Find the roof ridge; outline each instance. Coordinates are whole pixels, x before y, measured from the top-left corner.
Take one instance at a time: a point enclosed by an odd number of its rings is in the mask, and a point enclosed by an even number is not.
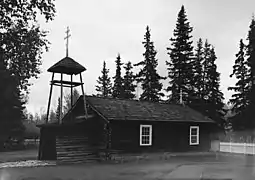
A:
[[[111,97],[109,96],[105,97],[93,95],[84,95],[88,97],[93,97],[103,99],[118,100],[128,101],[137,102],[145,103],[156,104],[172,105],[180,106],[181,107],[185,107],[183,106],[178,105],[180,104],[176,104],[164,102],[159,102],[145,101],[137,99],[131,99],[117,98]]]

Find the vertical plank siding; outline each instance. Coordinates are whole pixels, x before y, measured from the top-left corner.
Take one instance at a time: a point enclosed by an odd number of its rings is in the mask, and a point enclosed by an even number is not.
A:
[[[140,152],[154,152],[158,151],[173,152],[198,151],[209,151],[211,146],[210,136],[208,132],[210,128],[210,126],[192,123],[183,123],[163,122],[127,121],[116,121],[111,124],[112,130],[111,149],[117,151],[124,153]],[[147,125],[152,125],[152,146],[140,146],[139,139],[140,141],[140,124]],[[199,125],[199,145],[189,145],[189,137],[190,129],[189,129],[191,125]]]

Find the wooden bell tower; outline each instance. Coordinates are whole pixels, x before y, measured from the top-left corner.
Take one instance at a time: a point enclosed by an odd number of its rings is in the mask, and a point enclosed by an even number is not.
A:
[[[55,64],[48,69],[47,71],[52,73],[52,78],[50,82],[50,90],[48,104],[47,110],[46,123],[48,123],[50,110],[50,107],[52,95],[53,86],[59,86],[60,88],[60,116],[58,120],[60,125],[61,123],[62,125],[63,111],[63,87],[67,87],[71,89],[71,104],[73,107],[73,88],[79,86],[81,86],[82,93],[84,100],[84,106],[85,120],[87,117],[87,112],[86,105],[85,96],[82,78],[82,74],[86,69],[86,68],[68,56],[68,49],[69,37],[72,36],[68,33],[70,32],[69,27],[67,27],[66,36],[64,39],[66,39],[66,57],[65,57]],[[79,75],[80,77],[80,82],[74,82],[73,79],[73,75]],[[54,75],[56,74],[59,73],[60,75],[60,80],[56,80],[54,79]],[[63,79],[63,75],[67,75],[71,77],[69,81]]]

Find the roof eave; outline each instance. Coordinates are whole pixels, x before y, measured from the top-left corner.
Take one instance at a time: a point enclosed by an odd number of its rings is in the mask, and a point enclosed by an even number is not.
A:
[[[110,121],[112,120],[114,121],[118,121],[116,120],[123,121],[147,121],[162,122],[178,122],[193,123],[209,123],[216,124],[216,122],[212,121],[196,121],[180,120],[169,120],[165,119],[167,120],[162,119],[158,120],[154,119],[140,119],[142,118],[137,119],[133,118],[132,119],[124,118],[112,117],[107,119]]]

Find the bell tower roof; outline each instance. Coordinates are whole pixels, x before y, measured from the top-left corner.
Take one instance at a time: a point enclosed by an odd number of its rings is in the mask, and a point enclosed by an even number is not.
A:
[[[76,75],[86,70],[87,69],[80,64],[68,56],[68,50],[69,40],[70,36],[71,36],[69,27],[67,27],[66,33],[66,37],[64,38],[66,41],[66,57],[62,59],[58,62],[48,69],[48,72],[57,73],[61,73],[71,75]]]
[[[62,59],[56,63],[47,70],[49,72],[57,73],[61,73],[71,75],[76,75],[86,70],[86,68],[71,58],[70,57],[66,57]]]

